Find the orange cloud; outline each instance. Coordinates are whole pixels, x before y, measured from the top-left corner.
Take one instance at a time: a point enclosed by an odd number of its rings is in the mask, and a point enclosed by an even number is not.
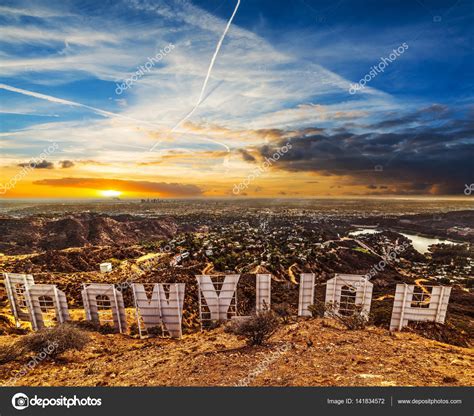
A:
[[[198,186],[190,184],[171,183],[142,181],[137,181],[114,179],[88,178],[60,178],[58,179],[44,179],[33,182],[32,184],[56,187],[83,188],[99,190],[110,189],[124,192],[141,193],[152,193],[159,194],[166,197],[179,197],[202,196],[202,191]]]

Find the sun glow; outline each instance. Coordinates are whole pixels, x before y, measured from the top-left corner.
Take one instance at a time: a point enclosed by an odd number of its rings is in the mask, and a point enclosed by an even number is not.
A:
[[[122,193],[122,192],[114,190],[103,190],[105,191],[100,191],[101,195],[105,197],[119,197]]]

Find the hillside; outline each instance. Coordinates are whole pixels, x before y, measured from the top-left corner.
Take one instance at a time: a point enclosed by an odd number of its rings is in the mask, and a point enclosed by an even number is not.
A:
[[[0,257],[0,270],[5,272],[32,273],[37,283],[52,283],[65,292],[71,306],[83,304],[80,292],[83,282],[110,283],[120,283],[128,281],[144,283],[168,283],[177,282],[186,284],[183,324],[185,330],[195,330],[200,327],[198,316],[198,294],[195,275],[201,274],[211,262],[204,257],[190,257],[182,267],[170,267],[171,253],[164,250],[160,251],[140,245],[134,246],[97,246],[60,250],[51,250],[37,254]],[[300,272],[309,272],[316,273],[315,298],[320,301],[324,301],[326,281],[337,273],[366,272],[374,258],[370,253],[346,249],[343,241],[341,246],[327,254],[321,253],[317,263],[306,263],[293,268],[295,282],[291,282],[290,276],[283,270],[280,276],[265,267],[257,267],[253,273],[241,273],[237,295],[239,314],[251,314],[255,304],[255,272],[272,273],[272,304],[276,307],[288,308],[296,315],[299,287],[297,281]],[[386,328],[390,322],[395,286],[399,283],[413,284],[420,276],[407,270],[387,267],[384,271],[373,278],[374,290],[371,310],[374,324]],[[474,340],[474,293],[460,284],[453,284],[446,323],[453,326],[464,335]],[[106,275],[99,272],[99,263],[111,260],[114,264],[114,270]],[[126,307],[133,307],[132,291],[127,288],[123,292]],[[2,285],[0,283],[0,307],[6,304],[6,296],[1,294]],[[210,274],[219,273],[219,270],[207,270]],[[148,256],[153,256],[152,262]]]
[[[258,368],[260,373],[246,380],[250,386],[435,386],[474,385],[472,370],[474,363],[474,350],[449,345],[425,339],[415,334],[405,332],[392,334],[385,330],[373,327],[357,331],[344,330],[331,321],[315,319],[301,321],[282,326],[271,339],[268,346],[256,347],[247,347],[244,340],[224,332],[222,328],[184,336],[181,340],[162,339],[158,338],[141,340],[121,335],[104,335],[94,332],[90,333],[93,340],[82,352],[68,352],[61,361],[41,363],[20,380],[16,385],[72,386],[234,386]],[[0,382],[5,383],[9,376],[20,368],[25,363],[11,362],[0,367]],[[0,344],[10,343],[18,336],[0,336]],[[282,346],[288,346],[288,351],[278,352]]]
[[[92,245],[102,246],[107,245],[120,245],[125,246],[135,244],[139,242],[172,237],[177,231],[178,227],[174,221],[169,219],[157,219],[126,215],[109,216],[105,214],[85,213],[84,214],[68,215],[57,218],[40,215],[23,218],[18,218],[5,217],[0,219],[0,253],[9,254],[26,254],[48,250],[55,250]]]

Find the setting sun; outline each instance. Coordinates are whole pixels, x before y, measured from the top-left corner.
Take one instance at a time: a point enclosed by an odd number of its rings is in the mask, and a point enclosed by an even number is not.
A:
[[[119,197],[122,193],[122,192],[114,190],[103,190],[105,191],[101,191],[102,196],[107,197]]]

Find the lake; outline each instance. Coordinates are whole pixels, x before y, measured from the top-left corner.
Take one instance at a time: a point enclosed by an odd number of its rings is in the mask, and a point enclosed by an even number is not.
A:
[[[451,244],[455,245],[459,243],[448,240],[444,240],[435,238],[424,237],[416,235],[409,234],[396,231],[397,232],[410,240],[415,250],[422,254],[428,253],[428,246],[435,244]],[[382,231],[371,228],[359,230],[349,233],[349,236],[357,236],[363,234],[376,234]]]

